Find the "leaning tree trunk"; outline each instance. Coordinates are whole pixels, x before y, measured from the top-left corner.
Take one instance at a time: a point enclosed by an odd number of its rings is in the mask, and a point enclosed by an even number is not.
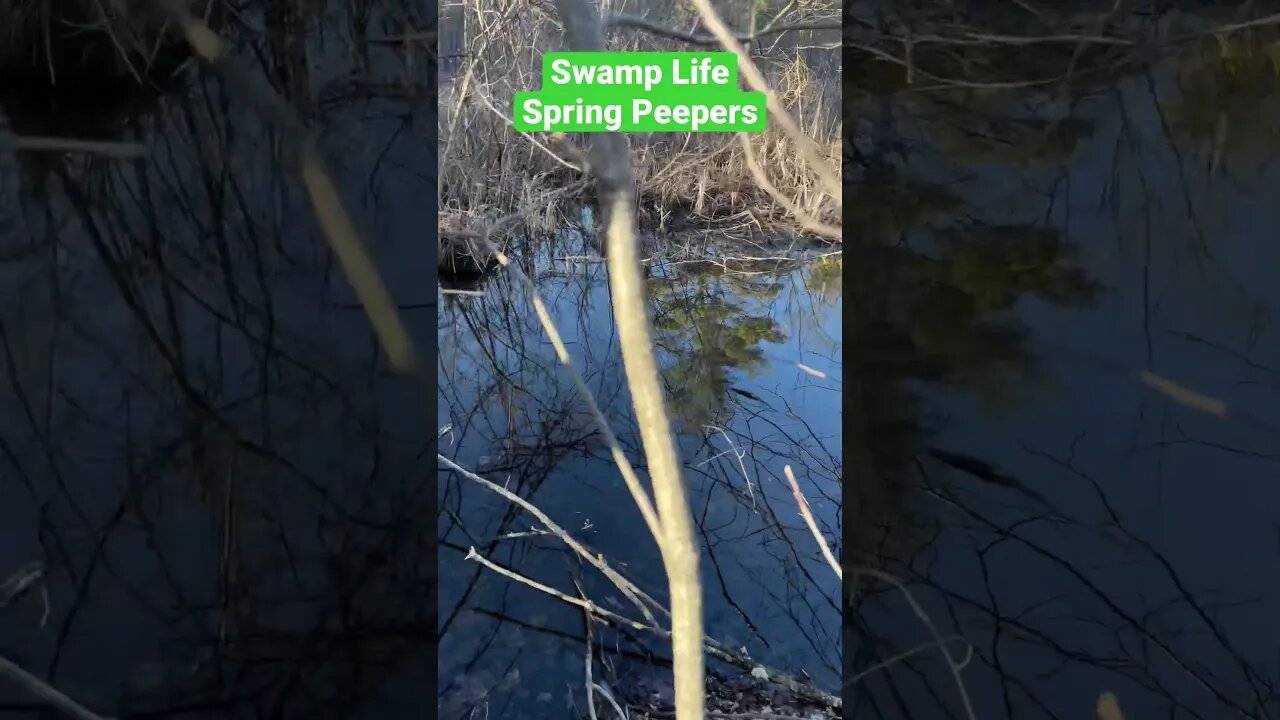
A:
[[[659,518],[659,545],[669,584],[676,710],[677,720],[701,720],[704,716],[703,643],[699,555],[678,455],[660,379],[641,266],[635,211],[635,183],[627,139],[617,132],[594,135],[588,160],[597,178],[599,203],[606,216],[607,264],[625,370],[642,438]],[[576,51],[603,51],[605,47],[600,15],[588,0],[556,0],[569,48]]]

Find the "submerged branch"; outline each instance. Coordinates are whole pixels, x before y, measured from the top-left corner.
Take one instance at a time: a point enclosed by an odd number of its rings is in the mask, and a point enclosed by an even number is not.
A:
[[[0,675],[7,677],[32,694],[47,702],[50,706],[55,708],[69,716],[78,720],[110,720],[86,708],[6,658],[0,656]]]
[[[666,639],[672,639],[672,632],[659,627],[649,626],[644,623],[627,617],[603,607],[588,599],[573,596],[499,565],[480,554],[475,548],[470,547],[466,558],[512,580],[582,609],[599,619],[605,620],[616,625],[654,634]],[[797,696],[837,709],[842,708],[842,699],[778,671],[762,666],[743,653],[733,651],[713,639],[703,636],[701,642],[707,654],[741,669],[758,677],[763,674],[766,681],[783,688]]]

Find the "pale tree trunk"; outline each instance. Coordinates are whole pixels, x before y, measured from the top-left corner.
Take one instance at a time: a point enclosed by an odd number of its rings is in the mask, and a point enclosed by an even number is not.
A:
[[[704,716],[703,631],[698,549],[678,455],[662,388],[641,265],[635,211],[636,190],[629,144],[621,133],[594,134],[588,159],[598,181],[598,200],[606,216],[607,264],[624,364],[652,483],[661,537],[657,538],[668,578],[672,621],[672,648],[677,720],[701,720]],[[571,51],[602,51],[605,47],[600,15],[589,0],[555,0]]]

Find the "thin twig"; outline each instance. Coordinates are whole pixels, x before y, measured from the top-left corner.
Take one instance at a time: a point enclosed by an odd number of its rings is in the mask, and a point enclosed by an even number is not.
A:
[[[495,221],[478,240],[498,261],[506,269],[525,285],[534,303],[539,320],[552,343],[560,363],[566,370],[596,423],[632,497],[651,534],[660,545],[662,536],[661,525],[655,508],[611,427],[575,365],[545,307],[536,286],[511,259],[493,243],[490,237],[495,228],[523,216],[523,212],[517,212]],[[560,192],[572,194],[585,185],[585,181],[563,188]]]
[[[628,720],[629,716],[621,706],[610,690],[602,684],[594,683],[593,686],[596,691],[600,692],[603,697],[608,701],[620,718],[624,720]]]
[[[844,686],[848,687],[856,684],[870,675],[885,669],[910,657],[933,649],[939,645],[936,641],[931,641],[916,646],[868,667],[844,681]],[[944,642],[959,642],[965,644],[967,651],[966,659],[961,664],[963,668],[972,659],[973,647],[964,637],[956,635],[944,638]]]
[[[855,568],[855,573],[869,576],[894,586],[902,593],[912,611],[928,630],[948,667],[954,682],[966,716],[971,720],[976,720],[977,717],[966,685],[960,673],[966,667],[968,660],[958,661],[951,653],[943,636],[938,630],[933,620],[904,582],[890,573],[868,567]]]
[[[0,655],[0,674],[11,679],[31,693],[48,703],[49,705],[78,720],[108,720],[86,708],[6,658]]]
[[[826,540],[818,528],[811,512],[808,502],[800,490],[798,483],[790,465],[785,465],[784,473],[790,483],[793,493],[801,514],[811,532],[817,541],[825,558],[837,576],[842,580],[842,570],[840,565],[836,560]]]
[[[587,697],[588,713],[590,720],[598,720],[595,704],[594,695],[595,684],[593,678],[593,636],[592,629],[593,617],[589,611],[584,610],[585,634],[585,689]],[[575,578],[575,584],[582,599],[586,600],[586,593]]]
[[[1222,25],[1193,33],[1186,37],[1203,37],[1211,35],[1231,34],[1243,30],[1267,26],[1280,25],[1280,13],[1276,13],[1251,20]]]
[[[531,514],[580,556],[607,577],[640,611],[651,625],[658,626],[657,622],[648,609],[650,606],[662,610],[663,606],[609,566],[601,555],[591,553],[541,510],[520,496],[482,477],[463,468],[444,456],[438,453],[438,461],[453,471],[512,502]]]
[[[34,136],[23,136],[0,132],[0,148],[9,148],[15,151],[26,152],[80,153],[120,159],[135,159],[147,155],[145,146],[138,143],[100,141],[69,138]]]
[[[557,162],[567,168],[580,172],[584,169],[562,158],[535,138],[532,133],[518,133],[519,137],[526,139]],[[474,94],[485,106],[508,125],[514,127],[514,122],[491,103],[484,92],[478,91]]]
[[[774,186],[756,160],[749,138],[745,133],[739,133],[739,140],[743,150],[746,163],[756,182],[771,196],[786,208],[796,219],[803,228],[812,232],[842,242],[842,228],[824,223],[806,212]]]
[[[758,512],[753,484],[748,473],[743,460],[745,456],[745,451],[739,449],[724,429],[713,425],[706,425],[706,429],[717,431],[726,441],[729,445],[730,451],[734,456],[737,461],[742,474],[751,499],[753,511]]]
[[[21,567],[9,576],[0,586],[0,608],[4,608],[22,598],[35,587],[42,585],[46,582],[46,565],[40,561],[34,561]]]
[[[951,37],[932,34],[912,35],[911,41],[917,43],[968,45],[999,44],[1017,46],[1026,46],[1040,44],[1075,43],[1106,45],[1132,46],[1138,44],[1134,41],[1124,38],[1082,34],[1057,34],[1041,36],[1023,36],[970,32],[966,32],[959,36]],[[905,42],[906,38],[898,38]]]
[[[767,675],[767,681],[803,698],[837,709],[842,707],[842,698],[822,691],[808,684],[779,671],[765,667],[744,654],[733,651],[710,638],[703,636],[702,643],[707,654],[748,672],[762,668]],[[648,626],[643,623],[626,617],[598,605],[588,599],[584,600],[562,592],[507,568],[502,567],[481,555],[471,546],[465,559],[473,560],[503,576],[592,613],[602,619],[641,631],[650,632],[668,640],[672,639],[672,632],[659,627]]]
[[[698,45],[717,45],[719,41],[715,35],[711,35],[681,31],[655,22],[643,17],[625,14],[614,14],[605,19],[607,28],[624,27],[642,30],[652,34]],[[767,27],[754,34],[734,35],[736,41],[742,43],[751,42],[766,37],[796,31],[814,31],[841,30],[842,24],[838,21],[821,21],[803,22]]]
[[[821,379],[828,379],[828,375],[826,373],[811,367],[802,363],[795,363],[797,368],[806,373]]]
[[[496,564],[476,551],[472,545],[465,559],[473,560],[505,577],[584,609],[593,614],[641,631],[662,632],[660,629],[626,617],[602,607],[587,599],[580,599]]]
[[[739,59],[739,71],[752,89],[765,94],[767,109],[795,144],[802,158],[809,164],[812,171],[816,174],[835,204],[840,207],[842,199],[841,185],[836,174],[819,154],[815,143],[802,130],[769,87],[763,76],[716,11],[709,0],[690,0],[711,33],[716,36],[725,50],[736,54]]]

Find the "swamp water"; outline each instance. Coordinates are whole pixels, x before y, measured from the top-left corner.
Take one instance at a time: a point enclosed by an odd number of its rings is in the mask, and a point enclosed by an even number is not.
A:
[[[1114,692],[1128,718],[1274,717],[1277,713],[1280,490],[1280,346],[1276,326],[1280,169],[1274,116],[1280,85],[1265,53],[1205,42],[1174,46],[1154,63],[1111,64],[1021,91],[890,88],[884,64],[846,57],[850,192],[845,201],[857,218],[846,230],[845,429],[852,470],[846,476],[846,564],[885,568],[906,582],[937,630],[934,636],[895,588],[853,576],[855,593],[845,617],[849,716],[887,718],[1091,718],[1100,693]],[[1028,53],[1039,63],[1071,56],[1071,46]],[[964,693],[935,644],[946,638]],[[1274,48],[1276,33],[1267,29],[1247,41]]]
[[[1277,714],[1277,439],[1280,350],[1274,327],[1277,203],[1276,77],[1186,47],[1113,79],[1061,93],[875,93],[854,83],[844,88],[857,155],[846,167],[853,213],[840,272],[815,263],[759,276],[714,273],[693,263],[655,268],[652,298],[701,532],[708,633],[771,666],[833,688],[841,656],[833,585],[778,475],[789,463],[829,533],[842,525],[845,563],[884,569],[905,580],[944,640],[961,661],[966,698],[977,717],[1087,717],[1100,691],[1116,692],[1130,717],[1266,717]],[[5,155],[0,164],[0,232],[3,236],[0,578],[40,561],[48,579],[0,610],[0,651],[92,707],[119,717],[404,717],[421,715],[430,639],[441,632],[439,711],[447,717],[564,717],[582,706],[583,625],[577,610],[465,561],[467,548],[571,594],[578,573],[588,594],[621,613],[628,605],[505,501],[452,474],[442,474],[438,498],[421,408],[385,366],[278,156],[282,142],[213,78],[200,78],[180,101],[166,99],[114,130],[148,147],[148,163]],[[313,79],[322,147],[421,344],[436,321],[442,453],[522,493],[660,598],[665,584],[653,545],[515,280],[500,272],[474,297],[440,298],[422,298],[424,202],[434,191],[430,107],[390,97],[398,78],[347,98],[340,68]],[[851,571],[844,630],[851,716],[900,718],[969,716],[931,636],[896,587]],[[554,259],[587,252],[569,235],[526,259],[576,362],[632,457],[639,457],[601,266]],[[612,638],[615,676],[658,682],[635,641]],[[442,577],[438,616],[428,568],[438,540]],[[34,703],[5,687],[2,710],[31,713]],[[842,506],[843,426],[855,454]],[[420,522],[439,502],[440,539]]]
[[[43,566],[43,579],[17,598],[0,596],[0,653],[99,713],[119,718],[410,717],[434,700],[420,690],[429,685],[436,617],[432,569],[435,539],[420,519],[432,512],[435,469],[423,400],[390,371],[317,225],[288,150],[291,139],[267,124],[239,88],[197,69],[171,95],[142,97],[125,112],[70,104],[84,97],[62,97],[56,117],[7,96],[2,109],[14,132],[139,143],[147,155],[138,161],[71,154],[0,153],[0,581]],[[235,46],[254,74],[289,79],[327,163],[419,345],[428,346],[436,306],[421,278],[432,260],[422,229],[432,224],[435,165],[429,65],[407,74],[397,44],[354,49],[347,38],[426,24],[382,3],[355,2],[289,26],[308,35],[238,37]],[[30,717],[41,704],[6,681],[0,689],[0,714]]]
[[[792,260],[796,253],[714,242],[742,255],[780,254],[784,260],[751,264],[740,272],[722,270],[703,235],[655,241],[686,248],[654,256],[647,283],[671,410],[676,422],[696,526],[702,541],[705,615],[708,635],[764,664],[833,692],[839,689],[838,581],[800,519],[783,469],[790,464],[829,539],[838,546],[841,472],[840,405],[841,292],[839,255]],[[587,409],[537,319],[525,285],[501,270],[479,288],[480,295],[442,298],[439,334],[439,418],[442,454],[530,501],[655,598],[666,598],[666,582],[658,552]],[[584,673],[585,643],[583,611],[466,559],[470,549],[506,568],[575,596],[575,579],[589,598],[615,612],[643,619],[618,590],[510,502],[455,473],[441,473],[441,712],[444,717],[552,718],[585,713]],[[611,308],[606,269],[580,231],[572,228],[540,241],[517,244],[519,261],[536,286],[574,362],[642,477],[643,457],[630,407]],[[594,628],[595,656],[610,661],[594,671],[619,697],[669,685],[670,671],[658,669],[670,650],[644,632],[621,638]]]

